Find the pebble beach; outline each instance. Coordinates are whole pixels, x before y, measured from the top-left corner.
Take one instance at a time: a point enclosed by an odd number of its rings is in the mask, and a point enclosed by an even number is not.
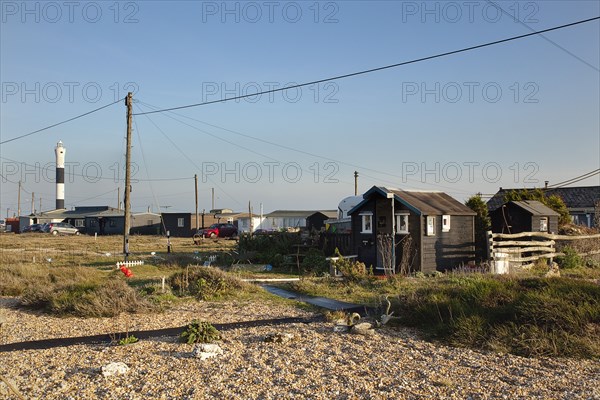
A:
[[[179,342],[176,336],[158,337],[127,345],[102,344],[59,346],[41,350],[0,351],[0,376],[20,394],[13,392],[6,383],[0,382],[0,399],[105,399],[600,399],[600,362],[596,360],[580,360],[560,358],[529,358],[450,347],[425,341],[409,328],[381,328],[374,335],[366,336],[334,331],[332,323],[321,319],[310,322],[235,328],[222,332],[222,355],[204,360],[193,356],[193,345]],[[115,318],[58,318],[19,308],[16,299],[2,298],[0,302],[0,345],[33,340],[72,337],[184,326],[195,319],[217,324],[294,317],[310,319],[316,316],[310,312],[280,303],[201,302],[181,304],[164,313],[125,315]],[[102,374],[103,365],[120,361],[129,367],[126,373],[107,377]],[[265,337],[275,333],[284,333],[293,339],[286,343],[266,342]]]

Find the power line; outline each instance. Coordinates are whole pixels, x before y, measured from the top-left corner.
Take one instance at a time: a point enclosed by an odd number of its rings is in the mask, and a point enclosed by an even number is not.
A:
[[[554,189],[566,186],[580,181],[585,180],[594,176],[600,174],[600,168],[595,170],[587,173],[571,179],[551,185],[548,186],[548,189]]]
[[[175,148],[178,152],[184,156],[196,169],[201,170],[194,160],[187,155],[159,126],[147,115],[145,115],[149,121]],[[239,201],[229,194],[224,190],[215,182],[210,178],[209,179],[212,184],[219,188],[222,192],[239,205],[242,205]],[[139,105],[135,105],[140,109]],[[137,114],[132,114],[135,115]]]
[[[82,200],[80,200],[73,202],[68,203],[74,206],[80,203],[81,203],[94,199],[98,198],[102,196],[116,192],[119,189],[112,189],[112,190],[99,194],[95,196],[89,197]]]
[[[254,140],[277,147],[287,150],[317,158],[358,169],[361,171],[361,177],[366,178],[371,178],[373,182],[388,183],[398,185],[398,181],[391,181],[365,174],[364,171],[370,171],[379,174],[391,177],[398,180],[400,177],[389,172],[381,171],[350,163],[295,148],[270,141],[250,135],[209,123],[201,120],[178,113],[169,110],[168,113],[175,115],[218,129],[243,137]],[[241,148],[257,154],[259,154],[240,145],[211,134],[199,128],[184,122],[166,114],[164,114],[168,117],[187,126]],[[449,190],[455,190],[447,186],[416,180],[411,178],[405,177],[406,181],[413,181],[426,186],[441,188]],[[151,108],[158,109],[156,106],[140,101],[141,104]],[[455,193],[469,194],[469,192],[460,191],[456,192]],[[262,155],[264,157],[279,161],[274,158]],[[350,182],[340,181],[340,182],[354,185]]]
[[[54,169],[54,166],[47,166],[43,167],[38,164],[35,165],[20,161],[11,159],[4,157],[0,156],[0,159],[6,160],[12,162],[21,164],[25,166],[32,167],[40,170],[40,174],[43,171],[49,171]],[[161,178],[146,179],[138,178],[131,178],[137,181],[143,182],[150,181],[171,181],[192,180],[194,179],[193,175],[192,177]],[[120,178],[100,176],[94,176],[93,179],[104,180],[113,180],[115,183],[124,181],[124,178]],[[65,172],[65,176],[79,177],[88,178],[88,176],[69,171],[69,167]],[[3,178],[12,183],[17,183],[11,181],[7,178]],[[32,173],[29,170],[28,173]],[[47,182],[50,183],[55,183],[53,182]]]
[[[313,81],[276,89],[269,90],[222,99],[174,107],[134,114],[135,115],[141,115],[157,113],[207,105],[226,102],[236,100],[293,89],[309,86],[335,80],[337,80],[375,72],[434,59],[491,46],[528,37],[569,27],[589,22],[600,19],[600,16],[591,18],[526,34],[503,39],[447,52],[385,66],[360,71]]]
[[[164,114],[169,118],[218,140],[222,141],[226,143],[262,157],[276,162],[283,163],[283,162],[273,157],[263,154],[241,145],[214,134],[213,134],[198,127],[187,123],[167,114]],[[239,135],[262,141],[262,140],[251,136],[243,134],[203,122],[190,117],[187,117],[181,114],[171,112],[171,114],[177,115],[198,122],[223,130]],[[175,145],[173,141],[161,130],[158,127],[147,115],[146,116],[150,121],[171,143]],[[143,102],[139,102],[151,108],[158,108]],[[314,172],[316,176],[321,177],[322,174],[318,172]],[[304,169],[300,168],[304,172],[309,172]],[[280,147],[288,148],[285,146],[281,145]],[[176,145],[175,147],[181,152],[181,151]],[[346,184],[350,182],[342,182]],[[273,143],[276,147],[278,145]],[[293,150],[295,149],[287,148]],[[184,154],[186,158],[188,157]],[[142,108],[138,106],[138,108]]]
[[[547,37],[540,33],[539,36],[559,49],[591,68],[598,72],[600,72],[599,68],[586,61],[570,51]],[[525,27],[531,31],[531,32],[535,32],[534,28],[531,27],[524,22],[517,18],[516,15],[512,15],[506,11],[498,4],[490,0],[485,0],[490,4],[494,6],[504,14],[513,19],[521,25]]]
[[[91,114],[101,110],[117,103],[124,99],[119,99],[111,103],[98,108],[63,121],[37,130],[26,134],[22,135],[0,142],[0,145],[24,138],[43,131],[66,123],[83,117]]]

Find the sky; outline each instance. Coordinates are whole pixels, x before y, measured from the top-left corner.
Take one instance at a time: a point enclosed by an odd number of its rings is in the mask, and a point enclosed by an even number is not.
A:
[[[254,212],[281,209],[336,209],[341,199],[354,194],[354,171],[358,171],[359,194],[376,185],[412,190],[441,190],[461,201],[476,193],[493,194],[501,187],[538,187],[561,182],[600,168],[600,24],[598,20],[505,43],[356,76],[227,102],[216,101],[409,61],[600,16],[600,1],[303,1],[168,1],[78,2],[1,1],[0,48],[0,142],[1,172],[0,217],[17,213],[18,184],[21,180],[21,215],[31,212],[32,192],[36,211],[54,209],[54,148],[60,139],[66,148],[65,206],[116,205],[124,187],[126,108],[123,98],[133,91],[132,180],[132,211],[193,212],[195,208],[194,175],[198,176],[200,210],[214,207],[246,211],[249,201]],[[106,108],[52,128],[14,140],[10,140],[115,102]],[[144,112],[207,102],[212,104],[150,114]],[[577,184],[599,185],[600,174]]]

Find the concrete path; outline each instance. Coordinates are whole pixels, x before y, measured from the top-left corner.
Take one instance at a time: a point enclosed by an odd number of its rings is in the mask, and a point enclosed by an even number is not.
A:
[[[356,312],[364,316],[368,308],[363,305],[345,302],[327,298],[321,297],[310,296],[293,292],[277,287],[269,285],[261,285],[264,289],[273,294],[288,299],[292,299],[298,301],[303,302],[333,311]]]

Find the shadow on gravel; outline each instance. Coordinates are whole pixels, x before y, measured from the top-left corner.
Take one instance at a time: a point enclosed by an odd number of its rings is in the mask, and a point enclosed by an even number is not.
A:
[[[0,352],[5,352],[23,350],[28,350],[47,349],[57,347],[64,347],[73,345],[90,344],[109,344],[118,339],[128,336],[134,336],[140,340],[167,336],[179,336],[187,326],[154,330],[135,331],[114,333],[90,336],[63,338],[46,339],[33,341],[19,342],[0,345]],[[301,318],[295,317],[271,319],[248,321],[223,324],[213,324],[219,331],[224,331],[242,328],[265,326],[271,326],[296,323],[305,323],[305,324],[322,321],[322,317],[318,316],[310,318]]]

